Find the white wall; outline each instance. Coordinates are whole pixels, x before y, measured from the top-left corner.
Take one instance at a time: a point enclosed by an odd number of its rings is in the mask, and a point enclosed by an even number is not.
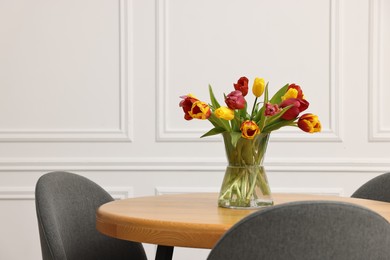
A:
[[[272,1],[236,0],[58,0],[0,0],[0,231],[0,259],[41,259],[34,204],[34,186],[40,175],[53,170],[67,170],[84,175],[100,184],[118,198],[151,195],[161,193],[218,190],[226,163],[221,138],[198,139],[210,126],[209,122],[185,121],[178,105],[180,95],[191,92],[207,102],[207,87],[210,82],[219,97],[232,88],[232,83],[242,76],[252,79],[257,76],[267,78],[272,93],[287,82],[301,84],[307,99],[311,102],[310,111],[319,115],[323,126],[322,134],[309,135],[294,129],[286,129],[272,134],[265,163],[273,192],[299,192],[332,194],[348,196],[362,183],[390,169],[390,121],[389,112],[390,83],[390,0],[278,0]],[[180,249],[175,250],[175,259],[205,259],[209,250]],[[155,246],[145,245],[152,260]]]

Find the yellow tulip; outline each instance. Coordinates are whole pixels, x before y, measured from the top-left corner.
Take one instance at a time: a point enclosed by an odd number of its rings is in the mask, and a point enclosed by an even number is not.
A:
[[[292,89],[288,89],[288,90],[281,98],[283,101],[291,98],[297,98],[298,96],[298,91],[296,89],[290,88]]]
[[[219,118],[226,120],[232,120],[234,117],[234,110],[231,109],[227,107],[220,107],[214,111],[216,117]]]
[[[265,80],[262,78],[258,78],[256,77],[253,84],[252,91],[253,93],[256,97],[260,97],[264,92],[265,86]]]
[[[305,99],[304,95],[300,86],[295,84],[290,84],[284,96],[281,97],[282,101],[286,100],[290,98]]]

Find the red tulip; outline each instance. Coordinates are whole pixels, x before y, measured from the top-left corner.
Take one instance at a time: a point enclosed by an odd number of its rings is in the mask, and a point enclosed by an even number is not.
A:
[[[243,96],[246,96],[248,92],[248,82],[249,82],[248,78],[244,77],[241,77],[237,82],[237,84],[234,84],[235,91],[236,90],[237,90],[241,91]]]
[[[296,118],[299,114],[300,113],[308,108],[309,104],[308,100],[302,99],[291,98],[283,101],[280,105],[281,109],[290,105],[294,105],[288,109],[281,117],[282,118],[286,120],[291,120]]]
[[[192,107],[195,102],[200,101],[191,94],[189,94],[185,96],[180,96],[183,100],[182,99],[179,105],[181,107],[182,107],[185,114],[184,117],[187,120],[191,120],[194,118],[188,113],[191,111]]]

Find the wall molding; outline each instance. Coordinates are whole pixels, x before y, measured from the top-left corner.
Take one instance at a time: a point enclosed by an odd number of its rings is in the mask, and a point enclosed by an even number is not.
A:
[[[321,195],[340,196],[344,196],[344,188],[320,188],[316,187],[310,188],[296,188],[278,187],[272,188],[272,193],[283,193],[306,194]],[[163,187],[155,187],[155,195],[175,194],[192,193],[202,193],[219,192],[220,187]]]
[[[173,194],[195,193],[210,193],[219,192],[220,187],[181,187],[183,186],[178,187],[172,186],[174,187],[166,187],[160,186],[162,187],[155,187],[155,194],[156,196],[160,195]]]
[[[292,188],[286,187],[274,187],[276,188],[272,188],[272,192],[275,193],[284,193],[305,194],[321,195],[336,196],[340,196],[340,197],[344,196],[344,189],[340,187],[338,188],[330,188],[324,187],[326,188],[310,187]]]
[[[3,200],[35,200],[35,187],[0,187],[0,201]],[[103,188],[115,199],[123,199],[130,198],[134,197],[134,188],[132,187],[105,187],[107,188]]]
[[[340,196],[344,196],[344,190],[341,188],[320,188],[316,187],[310,188],[305,187],[299,188],[277,187],[271,189],[273,193],[291,193],[325,195]],[[35,200],[35,187],[0,187],[0,201],[5,200]],[[155,188],[155,195],[173,194],[186,193],[210,193],[219,192],[220,187],[191,187],[173,186],[171,187],[159,186]],[[133,198],[134,196],[134,187],[105,187],[104,189],[116,200],[122,199]]]
[[[381,64],[383,64],[382,59],[383,59],[382,50],[384,44],[382,40],[382,31],[384,24],[382,20],[381,8],[382,0],[370,0],[369,17],[369,90],[369,98],[368,102],[369,106],[369,135],[368,140],[371,142],[390,142],[390,129],[383,126],[381,120],[383,118],[383,114],[388,112],[380,108],[384,105],[381,98],[383,91],[386,87],[382,82],[382,73],[384,70]]]
[[[0,159],[0,172],[32,172],[69,171],[94,171],[98,172],[105,171],[115,172],[126,171],[143,171],[160,172],[163,174],[168,171],[185,172],[224,172],[227,164],[226,158],[222,157],[205,158],[161,157],[154,158],[65,158],[61,159],[47,158],[16,158],[4,160]],[[321,173],[325,172],[332,174],[342,172],[388,172],[390,168],[390,161],[386,158],[374,158],[370,159],[360,158],[295,158],[288,157],[282,158],[268,157],[264,164],[268,172],[312,172]]]
[[[78,142],[131,142],[133,138],[133,110],[132,91],[133,85],[132,81],[133,75],[133,67],[132,63],[133,53],[133,38],[132,34],[133,28],[132,20],[128,18],[132,11],[131,0],[117,0],[119,4],[119,18],[118,22],[119,38],[119,53],[120,67],[118,75],[119,77],[119,91],[120,95],[118,103],[119,105],[119,129],[94,129],[90,130],[76,129],[57,130],[47,129],[30,129],[24,130],[14,129],[5,131],[0,129],[0,142],[67,142],[71,141]]]
[[[329,89],[330,101],[330,123],[329,128],[323,130],[312,137],[304,133],[294,131],[289,131],[286,129],[273,133],[273,141],[292,142],[342,142],[342,128],[341,130],[342,114],[341,98],[342,92],[342,55],[340,46],[342,41],[341,33],[342,27],[341,10],[342,6],[338,0],[329,0],[330,12],[330,39],[329,48],[330,54],[329,59],[330,69],[329,78],[330,84]],[[166,107],[169,103],[167,100],[168,73],[169,69],[168,62],[169,57],[168,48],[168,42],[167,38],[169,29],[167,23],[169,0],[156,0],[157,12],[157,31],[156,35],[157,57],[156,78],[157,108],[156,134],[156,142],[189,142],[193,141],[200,142],[211,142],[220,141],[220,138],[211,136],[205,139],[198,138],[206,131],[171,128],[167,125],[168,119],[168,108]]]
[[[1,187],[0,190],[0,201],[3,200],[35,200],[35,188],[33,187]]]
[[[102,187],[116,200],[122,199],[133,198],[134,196],[134,188],[132,187]]]

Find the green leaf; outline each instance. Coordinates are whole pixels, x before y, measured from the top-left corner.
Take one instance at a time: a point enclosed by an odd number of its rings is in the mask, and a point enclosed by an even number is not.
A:
[[[241,125],[242,121],[241,114],[238,110],[234,110],[234,115],[235,113],[234,119],[231,121],[232,125],[232,130],[235,131],[239,132],[240,130]]]
[[[245,108],[238,110],[238,113],[241,121],[242,121],[246,120],[247,114],[247,105],[246,103]]]
[[[266,132],[269,132],[267,133],[280,129],[281,127],[288,126],[296,126],[295,119],[291,120],[288,120],[278,121],[272,124],[267,125],[263,130],[264,134]]]
[[[281,118],[280,117],[287,112],[287,110],[288,110],[292,107],[294,106],[292,105],[290,105],[284,108],[278,113],[272,116],[269,116],[267,119],[267,124],[271,124],[275,122],[277,122],[275,121]],[[282,120],[286,121],[285,120],[285,119],[281,119]]]
[[[211,102],[214,109],[214,110],[220,107],[220,105],[215,97],[215,96],[212,89],[211,85],[209,85],[209,93]]]
[[[259,107],[261,103],[261,101],[260,103],[259,101],[256,105],[255,110],[254,108],[253,118],[252,120],[256,122],[258,122],[259,121],[263,111],[264,111],[263,106],[263,104],[260,109]]]
[[[223,119],[217,118],[214,113],[211,113],[210,117],[208,119],[215,127],[219,127],[223,128],[227,131],[231,131],[231,129],[230,125],[228,121]]]
[[[264,93],[264,104],[266,104],[268,101],[268,95],[269,97],[268,91],[268,87],[269,83],[267,81],[266,87]],[[266,106],[264,105],[263,105],[264,108]]]
[[[254,104],[253,113],[252,111],[253,115],[253,121],[258,115],[259,110],[258,112],[259,109],[259,106],[260,102],[258,102]]]
[[[232,132],[231,135],[231,140],[233,147],[236,147],[237,143],[241,136],[241,132]]]
[[[286,92],[289,85],[288,82],[287,84],[277,91],[272,98],[271,97],[270,103],[275,104],[280,104],[282,100],[281,99],[281,98]]]
[[[257,117],[255,121],[256,122],[258,122],[258,125],[260,129],[260,131],[263,131],[263,129],[265,122],[265,118],[266,120],[265,113],[264,115],[266,105],[268,102],[268,82],[267,82],[264,93],[264,97],[263,104],[262,108],[260,109]]]
[[[220,127],[216,127],[212,129],[201,136],[201,138],[214,135],[220,134],[226,131],[224,128]]]

